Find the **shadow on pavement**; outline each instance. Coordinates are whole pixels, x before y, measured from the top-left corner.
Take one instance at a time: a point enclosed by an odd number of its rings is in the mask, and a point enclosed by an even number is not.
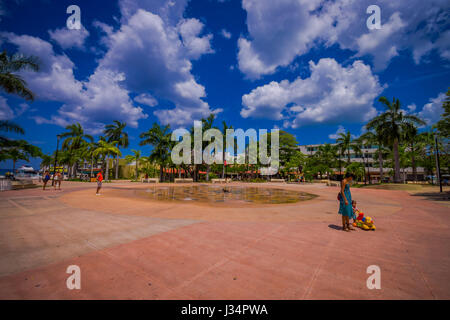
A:
[[[337,230],[342,230],[342,226],[338,226],[333,224],[328,225],[329,228]]]
[[[417,193],[412,194],[412,196],[417,196],[424,197],[427,199],[425,200],[440,201],[449,201],[450,199],[450,192],[446,191],[448,192],[441,192],[443,193],[435,192]]]

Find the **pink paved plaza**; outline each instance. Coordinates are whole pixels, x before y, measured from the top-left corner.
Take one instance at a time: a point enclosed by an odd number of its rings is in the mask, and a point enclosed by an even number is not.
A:
[[[363,211],[374,219],[378,230],[342,232],[336,197],[339,188],[322,185],[260,184],[265,187],[303,191],[318,195],[314,200],[282,205],[216,206],[202,204],[152,201],[134,196],[133,190],[150,188],[148,183],[105,183],[101,196],[95,196],[95,183],[63,183],[63,191],[33,189],[0,193],[0,299],[450,299],[450,208],[447,202],[434,201],[402,191],[352,188],[352,194]],[[81,290],[68,290],[66,268],[75,264],[81,269]],[[378,265],[381,271],[381,289],[368,290],[366,283],[369,265]]]

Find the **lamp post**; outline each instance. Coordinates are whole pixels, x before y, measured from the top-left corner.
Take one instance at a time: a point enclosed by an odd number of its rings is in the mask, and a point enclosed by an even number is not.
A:
[[[54,180],[56,172],[57,161],[59,145],[60,140],[61,136],[61,135],[58,134],[57,137],[57,145],[55,155],[54,167],[53,174],[52,182],[52,186],[54,186]]]
[[[439,152],[437,137],[435,134],[435,144],[436,156],[435,154],[436,160],[436,175],[439,182],[440,189],[440,193],[442,193],[443,192],[442,187],[441,175],[440,170]]]
[[[367,184],[367,177],[368,175],[369,179],[369,185],[370,183],[370,176],[368,172],[369,172],[369,168],[367,163],[367,166],[366,164],[368,161],[368,152],[366,149],[363,155],[364,170],[364,174],[365,178],[364,179],[364,183]],[[367,176],[366,175],[366,166],[367,168]]]

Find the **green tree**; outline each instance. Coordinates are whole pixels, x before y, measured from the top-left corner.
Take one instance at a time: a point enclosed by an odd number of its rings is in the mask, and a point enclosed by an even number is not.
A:
[[[13,122],[6,120],[0,120],[0,132],[12,132],[18,134],[25,134],[25,132],[23,128],[17,124]],[[0,143],[10,140],[4,136],[3,137],[0,133]]]
[[[347,166],[346,171],[348,173],[352,173],[358,179],[356,180],[361,180],[362,178],[365,174],[365,170],[363,164],[359,162],[352,162],[351,164]]]
[[[138,180],[139,172],[139,161],[141,158],[141,151],[139,150],[134,150],[134,149],[132,150],[133,154],[131,155],[127,155],[125,158],[128,163],[136,162],[135,163],[135,179]]]
[[[206,119],[201,119],[203,131],[204,132],[208,130],[213,128],[218,129],[214,127],[213,126],[215,116],[214,114],[210,114]],[[206,164],[206,181],[209,181],[209,176],[211,168],[211,166],[210,164]],[[203,141],[202,144],[202,150],[206,150],[204,149],[206,148],[208,143],[207,141]],[[216,152],[217,152],[217,150],[213,150]]]
[[[378,160],[378,164],[379,170],[380,181],[383,181],[383,175],[384,177],[383,168],[383,164],[384,160],[383,155],[384,154],[383,150],[383,137],[382,137],[380,132],[375,131],[371,130],[373,131],[367,131],[359,137],[359,140],[363,142],[363,145],[368,146],[375,146],[379,149],[378,150],[375,154],[375,156]]]
[[[105,126],[104,134],[108,142],[114,141],[118,142],[116,146],[120,149],[121,148],[127,148],[129,144],[128,134],[124,130],[126,126],[126,123],[115,120],[114,119],[113,124],[109,124]],[[119,159],[117,154],[115,161],[115,179],[118,179],[119,167]]]
[[[105,180],[109,180],[109,156],[113,156],[114,157],[117,155],[121,156],[120,150],[116,147],[117,141],[107,142],[104,137],[100,137],[100,140],[98,141],[97,146],[93,152],[93,156],[95,157],[99,157],[99,156],[103,157],[103,162],[105,163],[106,161]]]
[[[223,163],[222,168],[222,179],[226,178],[225,177],[225,162],[226,158],[225,156],[227,148],[228,147],[226,143],[227,139],[226,129],[233,129],[233,126],[228,126],[226,122],[224,120],[222,123],[223,145],[222,156]]]
[[[369,130],[375,130],[382,138],[383,142],[387,145],[392,147],[394,159],[394,182],[399,183],[400,182],[400,173],[399,144],[404,134],[407,125],[425,125],[425,122],[416,116],[407,114],[401,110],[401,104],[399,99],[393,99],[392,103],[385,97],[380,97],[379,101],[386,107],[386,111],[372,119],[365,127]]]
[[[72,171],[76,174],[78,166],[78,162],[79,158],[77,156],[81,156],[81,148],[87,143],[93,142],[93,138],[91,135],[85,134],[84,130],[79,122],[77,123],[66,126],[66,131],[60,135],[64,140],[62,144],[62,150],[68,150],[72,158]]]
[[[170,126],[168,125],[162,127],[158,124],[154,123],[151,129],[147,131],[140,134],[140,138],[142,139],[140,143],[141,146],[147,145],[151,145],[153,148],[149,157],[152,162],[156,162],[160,167],[160,181],[163,182],[163,169],[166,163],[167,164],[170,157],[170,149],[172,144],[171,139]]]
[[[54,157],[51,155],[43,154],[41,157],[42,160],[40,164],[40,168],[43,169],[49,169],[53,162],[54,161]]]
[[[409,150],[405,149],[405,153],[409,154],[410,158],[411,165],[413,173],[413,177],[414,181],[417,181],[417,166],[416,162],[417,154],[418,150],[417,150],[419,139],[418,130],[416,126],[412,124],[408,124],[405,126],[404,135],[404,139],[405,145],[407,145]]]
[[[339,133],[339,137],[336,139],[336,143],[337,143],[341,150],[343,150],[347,151],[347,158],[348,162],[347,164],[349,165],[351,161],[350,151],[351,149],[352,139],[350,131],[345,132],[347,133]]]
[[[441,116],[441,120],[438,121],[435,125],[440,135],[445,138],[449,138],[450,136],[450,88],[446,93],[446,99],[443,104],[444,113]]]
[[[13,161],[13,171],[15,170],[16,162],[22,160],[29,161],[29,158],[34,158],[41,157],[42,153],[40,148],[30,144],[24,140],[10,140],[5,143],[2,148],[0,158],[3,162],[3,160],[8,160],[8,159]]]
[[[27,100],[33,101],[35,97],[34,93],[28,88],[26,82],[16,73],[24,70],[39,71],[39,63],[37,58],[32,56],[28,57],[20,54],[9,55],[5,50],[0,55],[0,86],[7,94],[15,94]]]

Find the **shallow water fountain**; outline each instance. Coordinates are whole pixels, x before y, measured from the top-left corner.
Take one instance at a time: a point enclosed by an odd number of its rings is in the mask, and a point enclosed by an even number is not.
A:
[[[151,200],[164,201],[187,202],[193,203],[197,202],[202,203],[219,205],[222,204],[230,204],[234,203],[239,204],[283,204],[309,200],[317,197],[312,194],[287,189],[266,187],[254,186],[227,186],[201,185],[192,185],[190,186],[157,186],[148,188],[145,190],[136,190],[136,194],[141,197],[145,197]]]

